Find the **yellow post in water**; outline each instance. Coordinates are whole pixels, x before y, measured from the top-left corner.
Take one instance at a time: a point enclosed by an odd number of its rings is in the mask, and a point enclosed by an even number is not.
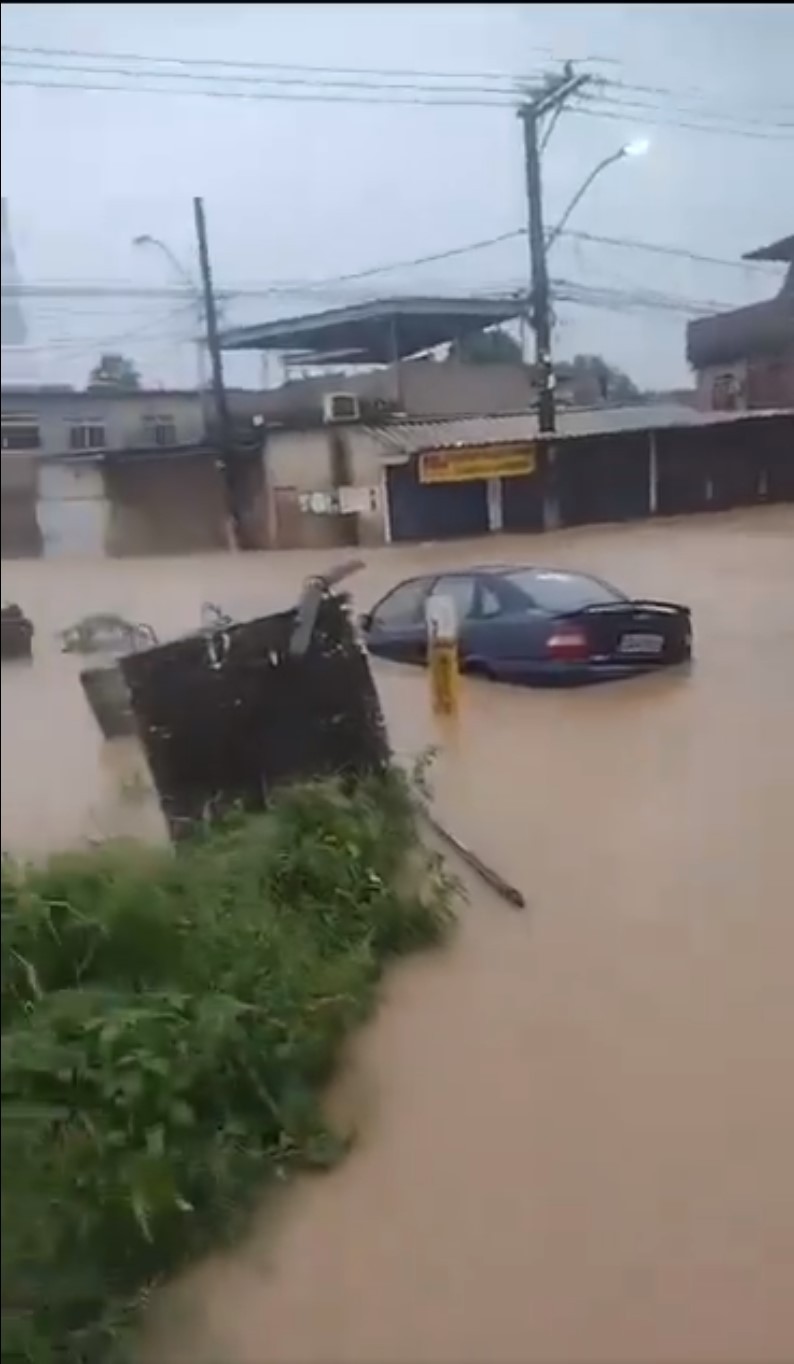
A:
[[[440,716],[456,717],[459,711],[460,697],[460,680],[457,619],[454,603],[449,597],[433,596],[428,600],[426,611],[428,663],[433,712]]]

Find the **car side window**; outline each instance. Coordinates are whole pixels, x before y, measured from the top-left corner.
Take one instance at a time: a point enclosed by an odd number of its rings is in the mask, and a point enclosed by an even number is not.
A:
[[[372,625],[376,628],[403,628],[419,623],[422,618],[421,609],[428,590],[428,579],[416,579],[398,586],[378,604],[372,614]]]
[[[479,617],[483,619],[492,619],[502,614],[504,609],[503,604],[498,594],[488,582],[481,580],[480,585]]]
[[[477,583],[475,578],[463,575],[452,575],[440,578],[433,585],[433,595],[443,596],[452,600],[455,607],[458,624],[475,615],[475,607],[477,595]]]

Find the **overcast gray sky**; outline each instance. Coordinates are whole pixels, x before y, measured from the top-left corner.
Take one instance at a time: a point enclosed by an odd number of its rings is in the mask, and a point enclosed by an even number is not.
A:
[[[443,250],[519,228],[525,217],[520,130],[511,108],[455,108],[228,98],[229,85],[214,85],[219,97],[8,87],[2,90],[2,192],[8,198],[17,262],[26,281],[120,279],[153,285],[170,282],[165,261],[130,244],[138,232],[159,235],[193,269],[192,195],[205,196],[217,284],[317,279]],[[315,66],[531,75],[566,58],[621,85],[599,90],[591,112],[562,115],[545,155],[546,217],[551,226],[595,163],[633,137],[648,136],[650,153],[611,167],[582,201],[569,225],[578,231],[672,245],[738,261],[743,252],[794,229],[794,5],[516,4],[10,4],[1,7],[4,45]],[[35,300],[27,308],[39,377],[81,382],[105,338],[125,337],[114,347],[136,357],[149,381],[191,380],[190,322],[170,300],[82,300]],[[777,273],[709,265],[643,251],[561,239],[553,249],[552,274],[602,289],[649,290],[728,305],[764,297],[776,287]],[[632,313],[559,304],[556,352],[599,351],[648,387],[685,382],[684,316],[661,310]],[[281,302],[275,311],[291,314],[364,296],[521,286],[526,274],[526,247],[520,239],[492,249]],[[53,59],[16,53],[3,78],[91,82],[87,74],[44,73],[29,63]],[[274,315],[273,303],[242,298],[230,306],[233,321]],[[230,379],[257,381],[248,357],[231,360]],[[710,131],[676,125],[708,121]],[[280,87],[304,95],[312,87]]]

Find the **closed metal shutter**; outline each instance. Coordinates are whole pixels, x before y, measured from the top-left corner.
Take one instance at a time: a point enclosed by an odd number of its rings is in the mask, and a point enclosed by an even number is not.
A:
[[[419,482],[415,456],[407,464],[387,467],[387,483],[391,537],[393,541],[420,541],[447,538],[464,538],[487,533],[488,527],[486,484],[484,480],[457,483],[424,485]]]

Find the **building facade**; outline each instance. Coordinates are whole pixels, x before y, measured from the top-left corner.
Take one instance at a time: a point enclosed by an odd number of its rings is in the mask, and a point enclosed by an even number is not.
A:
[[[2,453],[34,452],[48,458],[88,455],[108,451],[147,447],[161,448],[200,441],[204,436],[205,414],[203,396],[194,391],[172,390],[77,390],[54,387],[2,387]]]
[[[699,405],[703,410],[724,411],[794,409],[794,235],[747,254],[745,259],[779,262],[788,268],[778,296],[757,304],[695,320],[687,328],[687,357],[695,370]]]
[[[466,537],[504,529],[542,529],[549,516],[542,504],[537,416],[526,412],[326,425],[312,428],[272,427],[266,431],[264,455],[267,544],[280,548],[383,544],[398,541]],[[704,417],[686,404],[562,410],[559,414],[559,437],[626,437],[634,432],[702,424]],[[422,453],[450,449],[483,455],[478,467],[470,465],[465,478],[430,477],[422,468]],[[531,467],[517,474],[516,454],[529,455]],[[514,467],[505,475],[503,459]]]
[[[227,511],[216,451],[206,434],[213,416],[209,396],[188,390],[76,390],[60,387],[9,386],[2,389],[2,557],[50,557],[176,553],[225,548],[228,544]],[[253,542],[264,540],[260,441],[257,436],[250,492]],[[251,421],[260,401],[256,392],[231,391],[229,404],[245,438],[256,434]]]

